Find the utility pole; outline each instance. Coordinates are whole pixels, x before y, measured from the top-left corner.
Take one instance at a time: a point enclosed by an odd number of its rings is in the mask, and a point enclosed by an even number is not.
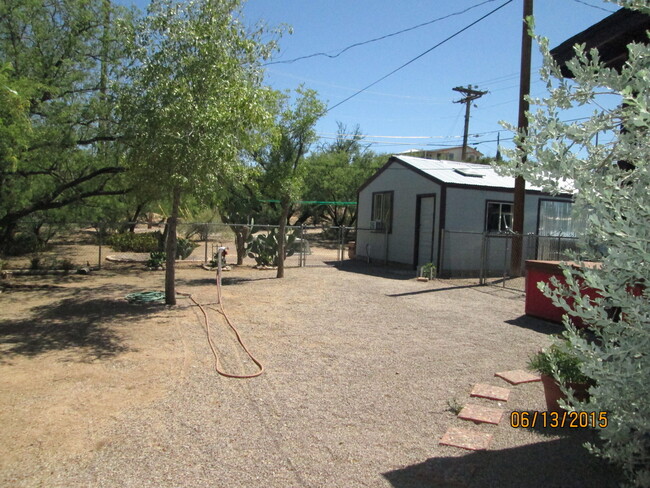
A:
[[[472,85],[468,85],[467,87],[456,87],[452,89],[465,95],[465,97],[453,103],[462,103],[466,104],[465,123],[461,160],[466,162],[469,125],[471,102],[480,98],[489,92],[485,91],[481,91],[473,89]]]
[[[528,120],[525,113],[529,111],[529,103],[527,98],[530,93],[532,37],[529,32],[528,20],[533,14],[533,0],[524,0],[523,13],[522,41],[519,102],[518,132],[525,137],[528,127]],[[521,266],[523,246],[524,209],[525,203],[525,179],[518,175],[515,179],[512,231],[516,234],[513,239],[513,244],[511,252],[511,276],[519,276],[521,272]],[[526,162],[526,155],[522,154],[522,163]]]

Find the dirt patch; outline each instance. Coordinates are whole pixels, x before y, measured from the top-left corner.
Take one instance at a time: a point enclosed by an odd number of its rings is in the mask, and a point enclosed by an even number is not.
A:
[[[144,276],[138,272],[96,274],[89,277],[27,277],[13,279],[0,298],[0,421],[6,441],[0,444],[2,479],[14,481],[29,479],[42,467],[91,452],[101,443],[101,434],[121,411],[148,403],[164,394],[184,373],[187,360],[174,314],[158,306],[134,306],[122,299],[127,292],[142,289]]]
[[[10,288],[0,295],[0,417],[7,442],[0,444],[0,484],[10,486],[144,486],[333,487],[380,486],[400,488],[432,486],[617,486],[615,475],[580,447],[588,433],[511,429],[507,417],[511,410],[541,410],[545,404],[539,383],[514,387],[501,424],[468,426],[494,435],[489,452],[473,454],[437,444],[449,426],[467,426],[450,411],[452,405],[492,402],[468,397],[475,383],[506,386],[494,372],[523,368],[530,353],[547,344],[558,326],[523,316],[523,294],[511,290],[478,286],[474,283],[437,280],[426,283],[361,265],[289,269],[284,280],[273,279],[275,272],[236,267],[224,277],[223,296],[227,311],[255,355],[265,364],[266,372],[254,380],[231,380],[216,375],[200,314],[185,298],[175,307],[130,305],[122,298],[130,292],[162,289],[163,272],[146,272],[136,265],[124,271],[107,270],[85,277],[42,278],[40,283],[56,287],[39,289]],[[214,339],[225,369],[236,374],[256,371],[215,309],[214,272],[186,266],[178,272],[178,287],[208,307]]]

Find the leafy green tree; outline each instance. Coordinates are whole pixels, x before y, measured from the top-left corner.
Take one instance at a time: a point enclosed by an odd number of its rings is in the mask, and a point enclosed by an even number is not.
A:
[[[588,403],[569,396],[574,409],[594,413],[607,412],[608,426],[599,430],[602,446],[590,448],[604,458],[620,466],[635,486],[650,486],[650,336],[650,146],[647,141],[650,130],[650,44],[631,44],[627,46],[629,57],[620,71],[604,67],[596,50],[584,53],[584,47],[576,46],[576,56],[568,65],[575,79],[565,80],[549,55],[547,39],[539,39],[545,59],[542,75],[549,89],[548,97],[530,100],[537,108],[528,114],[530,126],[527,134],[520,134],[516,138],[521,150],[509,151],[513,161],[509,164],[511,174],[521,173],[526,180],[555,192],[561,192],[563,181],[572,180],[576,190],[575,205],[587,225],[583,238],[583,250],[576,258],[580,261],[597,260],[602,267],[563,267],[567,285],[544,286],[543,291],[572,316],[580,317],[593,330],[593,337],[580,332],[565,318],[566,332],[570,345],[566,352],[576,355],[583,365],[583,373],[594,380]],[[584,121],[563,122],[564,111],[576,107],[590,107],[592,115]],[[650,15],[650,8],[645,1],[620,2]],[[585,286],[598,290],[601,297],[591,300],[582,298],[581,291]],[[603,97],[612,99],[613,103],[604,102]]]
[[[124,61],[124,46],[118,29],[129,22],[129,13],[103,0],[52,0],[45,3],[35,0],[8,0],[0,3],[0,133],[0,247],[11,245],[20,222],[59,209],[68,208],[102,196],[122,194],[126,189],[114,186],[114,177],[123,171],[115,146],[118,134],[111,111],[113,95],[110,83],[119,77],[120,66]]]
[[[263,207],[260,189],[261,172],[259,167],[247,166],[241,163],[234,177],[224,184],[224,190],[218,197],[218,205],[220,217],[224,224],[228,224],[235,235],[235,241],[237,265],[242,265],[246,254],[246,243],[254,230],[254,224],[266,224],[262,211]]]
[[[277,278],[284,278],[284,264],[286,237],[286,226],[293,203],[301,198],[304,187],[304,176],[305,172],[304,157],[312,143],[316,140],[315,124],[325,111],[325,105],[318,99],[315,91],[301,87],[296,90],[296,99],[292,102],[288,94],[278,94],[277,103],[276,126],[277,136],[274,141],[257,154],[256,161],[264,170],[263,184],[267,195],[280,201],[281,213],[279,221],[278,249],[279,258]]]
[[[386,161],[387,157],[370,151],[363,143],[363,137],[358,125],[350,134],[344,124],[339,123],[337,139],[331,144],[322,146],[319,150],[314,152],[307,157],[305,162],[306,170],[304,199],[311,201],[356,201],[358,189],[369,176]],[[335,226],[352,226],[356,220],[356,207],[352,206],[320,205],[313,205],[303,214],[304,218],[310,216],[316,220],[325,219]]]
[[[273,120],[267,110],[269,91],[261,88],[262,71],[260,62],[272,52],[275,43],[262,43],[263,29],[250,33],[240,20],[240,0],[200,0],[184,3],[168,0],[154,0],[149,7],[148,15],[138,23],[132,53],[137,62],[129,72],[130,82],[123,93],[121,110],[129,146],[129,166],[142,183],[158,190],[160,196],[167,195],[172,199],[166,248],[167,258],[165,291],[167,304],[176,304],[174,259],[177,244],[176,227],[183,196],[189,194],[198,199],[208,198],[209,194],[219,190],[221,181],[228,176],[239,151],[259,142],[260,128]]]

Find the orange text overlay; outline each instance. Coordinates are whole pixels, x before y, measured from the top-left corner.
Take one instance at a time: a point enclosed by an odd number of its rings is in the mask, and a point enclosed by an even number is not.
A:
[[[569,412],[565,411],[561,412],[517,411],[513,411],[510,415],[510,425],[514,428],[604,428],[608,427],[608,412],[593,412],[575,411]]]

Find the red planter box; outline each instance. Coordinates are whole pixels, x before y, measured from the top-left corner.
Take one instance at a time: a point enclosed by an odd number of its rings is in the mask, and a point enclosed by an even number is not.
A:
[[[557,323],[562,323],[562,317],[566,312],[562,309],[553,305],[551,299],[545,296],[537,287],[538,282],[550,283],[550,277],[556,277],[561,284],[565,284],[565,280],[559,265],[560,261],[550,261],[526,260],[526,291],[525,314],[533,316]],[[597,290],[585,287],[581,290],[583,297],[595,298],[603,296]],[[587,326],[578,318],[571,318],[574,326],[581,328]],[[589,263],[590,266],[599,266],[599,263]]]

